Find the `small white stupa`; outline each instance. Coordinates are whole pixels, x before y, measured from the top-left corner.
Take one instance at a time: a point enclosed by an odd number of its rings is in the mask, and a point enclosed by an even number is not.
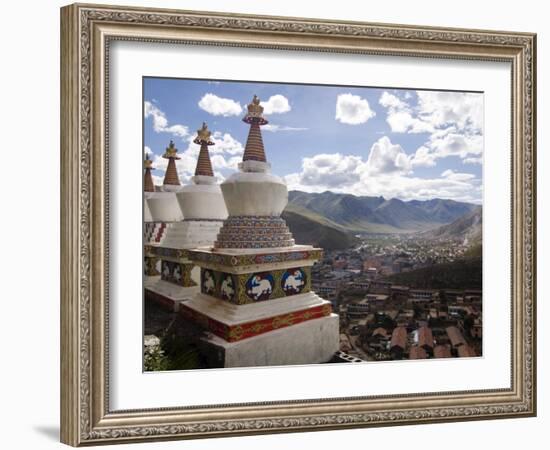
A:
[[[203,248],[190,251],[190,257],[201,269],[201,291],[191,299],[180,304],[180,311],[183,316],[205,327],[211,333],[203,341],[215,350],[207,352],[212,367],[236,367],[320,363],[329,361],[339,348],[339,317],[332,312],[331,303],[311,291],[311,266],[322,257],[322,250],[308,245],[296,245],[286,223],[280,216],[288,201],[287,187],[281,178],[270,173],[270,165],[266,160],[260,127],[267,123],[259,99],[255,96],[243,121],[251,125],[240,169],[220,185],[229,215],[222,227],[213,248]]]
[[[160,245],[152,247],[151,252],[161,260],[160,280],[146,288],[146,298],[159,302],[172,310],[177,311],[181,301],[192,297],[199,290],[200,272],[188,258],[188,249],[192,248],[212,245],[223,222],[227,216],[227,212],[221,191],[214,176],[207,146],[215,145],[205,122],[198,131],[194,142],[200,145],[200,150],[194,177],[192,177],[192,184],[180,188],[176,194],[177,201],[185,219],[182,221],[170,223],[167,227]]]
[[[155,191],[148,196],[147,201],[152,217],[154,222],[161,223],[167,223],[180,221],[184,218],[176,198],[176,192],[181,191],[181,184],[178,175],[175,161],[181,159],[177,154],[177,149],[173,141],[170,141],[169,145],[166,149],[162,157],[169,160],[162,186],[161,191]]]
[[[161,222],[155,222],[150,210],[148,200],[153,196],[156,191],[152,176],[153,166],[148,154],[144,162],[144,211],[143,215],[144,225],[144,284],[149,285],[156,282],[160,279],[160,263],[157,257],[151,254],[149,250],[151,245],[157,245],[161,240],[165,225]]]

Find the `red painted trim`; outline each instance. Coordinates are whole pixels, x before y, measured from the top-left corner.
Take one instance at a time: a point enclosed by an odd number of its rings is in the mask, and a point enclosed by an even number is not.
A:
[[[329,303],[315,307],[275,316],[255,321],[234,325],[228,325],[209,317],[190,308],[182,303],[179,311],[182,316],[199,324],[217,336],[229,342],[234,342],[266,333],[273,330],[290,326],[310,320],[328,316],[333,311]]]

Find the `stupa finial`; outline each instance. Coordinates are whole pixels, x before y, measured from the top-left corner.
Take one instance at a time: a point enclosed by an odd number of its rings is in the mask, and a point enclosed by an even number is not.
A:
[[[180,158],[177,154],[177,149],[174,143],[171,139],[169,145],[166,149],[162,157],[169,160],[165,175],[163,182],[163,185],[169,185],[178,186],[181,184],[178,175],[175,160],[179,160]]]
[[[178,150],[175,146],[174,142],[170,139],[169,145],[165,150],[165,152],[162,157],[166,159],[180,159],[180,158],[177,154]]]
[[[255,123],[261,126],[267,124],[268,122],[263,116],[264,109],[260,102],[260,98],[256,95],[254,95],[251,103],[247,105],[247,113],[243,119],[243,121],[250,124]]]
[[[145,171],[144,178],[144,191],[147,192],[155,192],[155,187],[153,182],[152,175],[151,171],[155,169],[152,166],[152,162],[149,156],[149,153],[146,154],[146,158],[144,161],[144,167]]]
[[[212,134],[207,125],[205,121],[204,123],[203,121],[202,126],[198,131],[197,129],[197,135],[193,142],[197,144],[201,145],[206,142],[206,145],[214,145],[214,142],[210,139]]]
[[[197,130],[197,135],[193,142],[200,145],[200,150],[198,158],[195,172],[195,176],[208,176],[213,177],[214,175],[209,154],[208,147],[215,144],[211,139],[211,133],[208,129],[206,122],[203,122],[201,129]]]
[[[255,94],[251,102],[247,107],[247,113],[242,120],[246,123],[250,124],[250,128],[248,137],[243,156],[243,161],[253,160],[256,161],[266,162],[266,158],[263,144],[263,140],[261,135],[260,126],[267,124],[268,122],[263,116],[264,108],[261,106],[259,97]]]

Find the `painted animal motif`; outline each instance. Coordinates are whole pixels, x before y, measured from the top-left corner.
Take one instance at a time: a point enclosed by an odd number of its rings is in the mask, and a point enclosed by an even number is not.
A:
[[[204,275],[204,281],[203,286],[204,292],[209,293],[215,292],[214,291],[215,285],[214,280],[210,272],[205,272]]]
[[[248,294],[252,296],[256,300],[265,295],[270,295],[272,291],[271,283],[266,279],[262,279],[257,274],[251,282],[251,287],[248,291]]]
[[[176,282],[180,283],[182,278],[181,269],[179,265],[177,265],[174,270],[174,272],[173,276]]]
[[[284,286],[284,291],[288,290],[299,291],[302,287],[304,284],[303,275],[300,270],[296,270],[293,274],[288,276],[285,281]]]
[[[166,279],[170,278],[170,268],[168,264],[164,264],[163,267],[163,277]]]
[[[222,283],[221,288],[221,290],[222,296],[228,299],[232,298],[235,292],[233,286],[232,278],[228,277],[227,278],[226,277]]]

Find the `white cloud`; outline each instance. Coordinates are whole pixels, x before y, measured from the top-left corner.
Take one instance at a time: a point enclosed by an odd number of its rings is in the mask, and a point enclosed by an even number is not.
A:
[[[438,159],[454,156],[461,158],[464,163],[476,164],[480,164],[482,160],[483,144],[483,136],[479,134],[462,134],[455,132],[454,126],[447,129],[433,133],[427,142],[419,148],[413,156],[411,162],[414,167],[421,166],[429,167],[435,165]]]
[[[411,163],[413,167],[432,167],[436,165],[436,161],[437,157],[429,148],[423,145],[417,149],[415,153],[411,159]]]
[[[464,163],[475,164],[481,163],[481,155],[483,151],[483,98],[481,94],[454,92],[446,92],[416,91],[417,98],[416,107],[412,105],[412,96],[409,92],[401,98],[386,91],[379,98],[379,103],[387,109],[387,121],[392,131],[399,133],[430,133],[428,140],[418,148],[411,160],[412,167],[434,167],[438,159],[453,156],[461,158]]]
[[[481,156],[477,157],[468,157],[462,160],[464,161],[461,161],[465,164],[482,164],[483,160],[483,157]]]
[[[271,132],[290,131],[303,131],[308,130],[308,128],[300,127],[294,127],[268,123],[262,127],[262,130]]]
[[[412,97],[408,91],[409,96],[404,95],[404,101],[396,95],[384,91],[378,102],[387,109],[387,121],[393,132],[406,133],[421,133],[430,132],[452,126],[458,131],[478,134],[482,132],[483,108],[483,98],[481,94],[457,92],[431,91],[416,91],[417,101],[416,106],[411,105]]]
[[[363,164],[362,159],[357,156],[345,156],[339,153],[333,154],[319,154],[312,157],[303,158],[302,163],[302,172],[291,180],[302,185],[313,187],[316,186],[322,186],[326,189],[340,188],[344,186],[349,186],[359,181],[360,177],[360,168]]]
[[[367,160],[357,156],[338,153],[318,155],[302,159],[302,171],[285,176],[285,180],[289,188],[310,192],[322,192],[326,190],[357,195],[381,196],[406,200],[416,199],[447,198],[459,201],[481,202],[481,181],[471,174],[446,171],[439,177],[431,178],[422,178],[413,176],[411,171],[412,163],[411,159],[400,146],[392,143],[390,139],[384,136],[371,146]]]
[[[172,134],[181,138],[187,137],[188,133],[188,127],[184,125],[179,124],[169,125],[165,113],[159,109],[156,105],[148,101],[144,101],[144,117],[147,118],[151,117],[153,121],[153,128],[155,132],[159,133],[163,132]]]
[[[273,114],[279,114],[289,112],[291,109],[288,99],[285,96],[278,94],[272,96],[265,102],[261,102],[261,104],[264,108],[264,114],[268,115]]]
[[[388,109],[387,119],[386,119],[390,127],[393,132],[403,133],[407,132],[412,133],[422,133],[435,131],[431,123],[412,116],[415,114],[409,104],[401,100],[397,96],[384,91],[379,100],[380,105],[381,105]]]
[[[239,102],[237,102],[231,99],[219,97],[211,93],[206,93],[201,99],[198,103],[198,106],[205,111],[213,115],[218,116],[220,115],[225,117],[238,115],[242,113],[242,108]]]
[[[483,95],[474,93],[435,91],[417,91],[419,115],[425,120],[429,122],[438,128],[449,126],[456,126],[458,130],[464,131],[468,130],[473,133],[481,133],[483,126]]]
[[[163,185],[163,181],[164,177],[162,176],[163,177],[156,175],[152,175],[153,183],[156,186],[161,186]]]
[[[406,173],[411,171],[411,164],[409,158],[406,154],[401,146],[397,144],[393,144],[387,136],[383,136],[372,145],[366,165],[369,173],[390,173],[399,172]]]
[[[456,181],[466,181],[474,179],[476,177],[472,174],[464,173],[459,173],[452,170],[451,169],[447,169],[440,175],[444,178]]]
[[[375,116],[375,112],[371,110],[370,106],[367,100],[360,97],[349,93],[338,95],[336,103],[336,112],[335,119],[343,123],[353,125],[357,125],[365,123],[371,118]]]

